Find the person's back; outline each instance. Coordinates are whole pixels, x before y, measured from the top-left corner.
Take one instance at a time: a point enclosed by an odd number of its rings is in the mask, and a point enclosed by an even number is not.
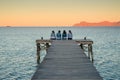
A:
[[[62,39],[65,40],[67,39],[67,34],[65,30],[64,30],[62,35]]]
[[[61,34],[60,29],[57,34],[57,40],[61,40]]]
[[[51,40],[56,40],[55,32],[53,31],[52,30],[51,36]]]
[[[69,30],[68,36],[68,40],[72,40],[73,35],[72,34],[71,30]]]

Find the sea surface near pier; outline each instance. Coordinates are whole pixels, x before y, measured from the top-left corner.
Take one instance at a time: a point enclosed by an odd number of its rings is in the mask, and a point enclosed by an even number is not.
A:
[[[71,30],[73,34],[73,39],[82,39],[85,37],[93,40],[94,42],[93,46],[94,58],[94,65],[104,80],[120,80],[120,38],[120,27],[36,27],[32,26],[34,27],[0,27],[0,80],[30,80],[35,71],[37,67],[36,60],[36,42],[35,44],[36,39],[40,39],[42,37],[45,39],[49,39],[51,31],[53,30],[57,33],[60,29],[62,33],[62,31],[65,30],[68,32],[68,30]],[[44,51],[43,49],[41,56],[44,57],[46,53],[45,49]]]

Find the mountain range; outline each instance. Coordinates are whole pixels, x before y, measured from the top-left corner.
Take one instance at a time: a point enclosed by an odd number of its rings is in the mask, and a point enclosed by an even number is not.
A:
[[[91,22],[93,23],[89,22],[83,21],[82,22],[74,24],[73,26],[120,26],[120,21],[116,22],[103,21],[101,22]]]

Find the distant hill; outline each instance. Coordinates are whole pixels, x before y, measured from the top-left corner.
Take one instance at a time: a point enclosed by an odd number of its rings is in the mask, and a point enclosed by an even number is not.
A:
[[[120,21],[116,22],[112,22],[106,21],[96,23],[92,23],[84,21],[82,21],[82,22],[74,24],[73,26],[120,26]]]
[[[12,27],[10,26],[5,26],[8,27]]]

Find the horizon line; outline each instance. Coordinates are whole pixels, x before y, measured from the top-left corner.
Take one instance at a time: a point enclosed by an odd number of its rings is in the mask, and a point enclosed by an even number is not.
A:
[[[105,21],[94,22],[86,21],[82,21],[75,23],[71,25],[0,25],[0,27],[72,27],[77,26],[81,27],[79,26],[83,27],[81,26],[85,27],[84,26],[88,27],[92,26],[90,27],[95,26],[96,27],[103,26],[107,27],[112,26],[120,26],[120,22],[120,20],[118,21],[109,21],[105,20],[107,21],[103,20]],[[112,25],[109,25],[105,23],[107,23],[112,24]],[[114,24],[119,24],[119,25],[113,25]],[[101,25],[101,23],[104,23],[104,24]],[[93,25],[93,24],[97,24],[98,25]],[[80,24],[82,23],[86,23],[84,24]],[[92,24],[90,25],[88,25],[88,24]],[[86,26],[85,24],[86,24],[87,24]]]

